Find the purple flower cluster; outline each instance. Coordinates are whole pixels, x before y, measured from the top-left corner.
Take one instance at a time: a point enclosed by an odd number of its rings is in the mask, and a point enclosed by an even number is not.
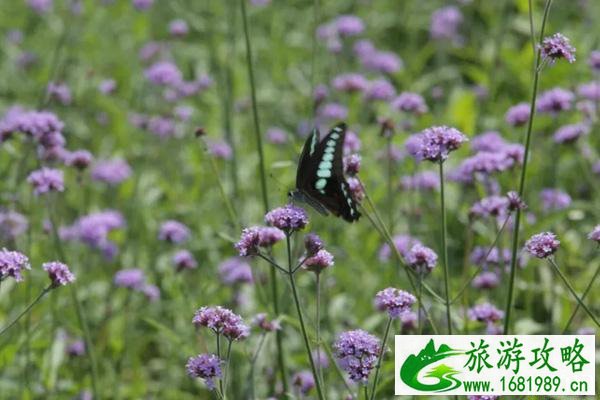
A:
[[[364,93],[366,100],[370,100],[389,101],[393,99],[396,94],[396,90],[394,86],[388,80],[383,78],[379,78],[371,81],[368,86]]]
[[[64,286],[75,281],[75,277],[66,264],[59,262],[55,261],[42,264],[43,269],[47,272],[52,283],[52,287]]]
[[[174,254],[172,258],[172,262],[178,272],[184,270],[193,269],[197,268],[198,263],[190,251],[186,250],[179,250]]]
[[[558,250],[560,243],[555,234],[551,232],[544,232],[532,236],[525,244],[525,249],[532,255],[536,257],[541,259],[549,257],[555,253]]]
[[[333,88],[339,91],[346,92],[361,92],[366,90],[369,85],[369,81],[363,76],[359,74],[353,73],[348,73],[346,74],[342,74],[337,76],[333,79],[332,84]]]
[[[378,338],[362,330],[353,330],[341,333],[338,337],[333,346],[335,355],[338,360],[341,367],[348,373],[351,380],[358,383],[366,384],[371,371],[375,366],[380,350],[381,352],[380,342]]]
[[[324,244],[321,238],[316,234],[311,232],[305,235],[304,242],[306,252],[308,256],[312,256],[316,254],[324,248]]]
[[[348,115],[348,108],[338,103],[325,103],[318,108],[317,113],[320,118],[326,120],[345,120]]]
[[[180,222],[173,220],[168,220],[161,224],[158,235],[158,239],[169,243],[180,244],[188,240],[190,236],[190,231],[188,227]]]
[[[587,237],[591,240],[600,243],[600,225],[596,225],[593,230],[589,233]]]
[[[87,168],[91,163],[93,159],[92,155],[89,151],[85,150],[74,150],[76,151],[69,152],[65,154],[65,165],[73,167],[81,171]]]
[[[28,176],[27,181],[33,186],[35,195],[39,195],[51,192],[60,192],[64,191],[64,178],[63,171],[46,167],[42,167],[41,169],[34,171]]]
[[[6,240],[8,241],[13,240],[21,235],[27,231],[28,227],[28,222],[26,217],[19,213],[11,210],[5,211],[0,211],[0,240]]]
[[[473,287],[479,289],[489,289],[497,287],[500,283],[500,279],[497,273],[492,271],[484,271],[479,274],[473,279],[472,284]]]
[[[586,83],[579,85],[577,89],[577,93],[582,97],[588,100],[596,102],[600,100],[600,82],[592,81],[593,82]]]
[[[139,290],[143,287],[145,280],[145,275],[142,269],[136,268],[130,269],[125,269],[117,271],[113,279],[115,285],[121,287],[135,290]]]
[[[100,250],[107,258],[111,259],[115,256],[117,251],[116,244],[109,240],[108,236],[111,231],[125,227],[125,220],[120,212],[113,210],[105,210],[83,216],[76,220],[71,226],[63,227],[60,230],[60,235],[63,240],[77,240],[93,248]]]
[[[72,97],[70,89],[65,83],[60,83],[50,82],[47,87],[47,94],[49,98],[54,99],[63,105],[68,105],[72,102]]]
[[[189,32],[189,28],[187,22],[181,19],[177,19],[172,21],[169,24],[169,32],[172,36],[177,37],[182,37],[186,36]]]
[[[305,210],[292,204],[288,204],[282,207],[276,208],[268,212],[265,216],[265,220],[268,225],[273,226],[283,231],[288,233],[300,230],[305,228],[309,221],[308,216]]]
[[[205,383],[210,390],[214,390],[215,386],[214,379],[220,379],[222,375],[221,365],[223,364],[223,361],[219,359],[217,355],[211,354],[201,354],[197,356],[189,358],[186,367],[188,375],[193,378],[199,378],[203,379]]]
[[[400,185],[403,190],[412,190],[427,191],[438,190],[440,186],[439,176],[436,172],[430,171],[421,171],[412,176],[408,175],[401,177],[400,181]]]
[[[52,8],[53,4],[53,0],[27,0],[27,4],[32,10],[38,14],[43,14],[49,12]]]
[[[504,312],[498,309],[490,303],[483,303],[473,307],[468,310],[468,315],[471,320],[476,321],[490,323],[496,322],[504,318]]]
[[[274,127],[267,129],[266,136],[268,141],[273,144],[280,145],[287,143],[288,139],[288,135],[283,129],[275,127]]]
[[[0,249],[0,281],[1,281],[8,277],[13,277],[17,283],[23,281],[22,271],[26,270],[31,270],[29,260],[23,253],[15,251],[11,251],[4,249]]]
[[[315,387],[315,383],[313,375],[311,371],[301,371],[294,374],[292,378],[292,385],[297,388],[301,395],[306,395]]]
[[[427,104],[422,96],[416,93],[408,92],[402,92],[398,97],[394,99],[391,103],[392,108],[397,110],[416,115],[421,115],[427,112],[428,110]]]
[[[485,247],[476,246],[471,253],[470,258],[471,262],[476,265],[485,267],[491,265],[509,264],[511,258],[511,252],[508,248],[500,250],[494,246],[491,250]]]
[[[406,261],[408,265],[412,268],[420,275],[424,275],[429,273],[433,270],[436,265],[437,261],[437,254],[431,249],[427,247],[420,244],[415,244],[408,253],[406,257]]]
[[[571,110],[575,96],[571,91],[560,88],[554,88],[541,93],[537,103],[537,110],[542,113],[548,113],[556,116],[560,111]]]
[[[227,160],[232,159],[233,151],[230,145],[224,140],[207,140],[207,145],[209,153],[213,156],[220,159]]]
[[[375,297],[374,302],[376,309],[380,311],[386,311],[390,318],[398,319],[404,313],[408,312],[416,300],[415,296],[405,291],[390,287],[378,292]]]
[[[43,153],[51,153],[60,156],[62,151],[64,151],[65,140],[62,134],[64,126],[63,122],[53,113],[45,111],[27,111],[17,106],[15,106],[8,109],[8,110],[0,121],[0,143],[6,140],[15,132],[21,132],[33,138],[41,147]]]
[[[192,321],[195,326],[200,327],[207,327],[218,335],[223,335],[230,341],[243,339],[249,335],[249,328],[244,322],[240,316],[227,309],[220,306],[214,307],[203,307],[196,311]]]
[[[345,157],[344,158],[344,173],[351,176],[357,175],[359,173],[361,164],[361,156],[358,154],[351,154]]]
[[[223,284],[231,286],[237,284],[241,284],[245,283],[252,284],[254,281],[250,265],[244,261],[244,259],[237,257],[231,257],[222,262],[218,267],[219,276]]]
[[[553,138],[556,143],[563,144],[572,143],[576,141],[581,137],[589,133],[589,125],[582,123],[573,124],[565,125],[561,127],[557,130],[553,136]]]
[[[412,136],[406,141],[406,149],[416,160],[427,160],[435,162],[441,162],[447,159],[450,152],[459,148],[463,142],[468,141],[467,137],[455,128],[444,126],[436,126],[426,129],[420,133]]]
[[[234,246],[238,251],[240,256],[252,256],[257,254],[260,247],[266,248],[272,246],[279,241],[285,239],[285,233],[278,228],[270,227],[264,227],[257,226],[243,229],[240,240]]]
[[[592,69],[596,71],[600,71],[600,51],[596,50],[591,52],[589,57],[588,60],[588,64]]]
[[[540,197],[544,211],[557,210],[561,210],[566,208],[570,205],[572,200],[570,196],[565,192],[557,189],[546,188],[548,189],[543,189],[540,193]]]
[[[433,39],[442,40],[450,40],[456,42],[460,39],[458,31],[463,21],[463,15],[457,7],[453,6],[449,6],[438,9],[432,13],[430,24],[430,35]]]
[[[281,329],[281,326],[279,320],[268,320],[266,313],[258,313],[252,320],[252,325],[253,325],[266,332],[271,332],[276,331]]]
[[[575,56],[574,54],[576,50],[570,43],[569,39],[560,33],[555,33],[554,35],[544,38],[541,45],[541,51],[542,57],[552,64],[558,59],[562,58],[566,59],[570,63],[575,62]]]
[[[504,217],[508,211],[509,201],[507,197],[501,196],[490,196],[482,199],[477,202],[471,207],[470,211],[470,215],[474,217],[480,218],[493,217]]]
[[[516,191],[509,191],[506,196],[507,196],[509,203],[508,207],[510,211],[522,210],[527,208],[527,206],[525,202],[524,202]]]
[[[417,244],[422,244],[419,240],[408,235],[397,235],[392,238],[395,247],[402,257],[406,258],[410,250],[413,246]],[[380,261],[384,262],[388,261],[392,255],[392,250],[386,242],[380,249],[378,255]]]
[[[110,185],[117,185],[130,177],[131,173],[131,168],[125,160],[116,158],[118,159],[97,161],[91,172],[91,177],[93,180],[106,183]]]
[[[146,78],[152,83],[156,85],[165,86],[174,86],[180,84],[182,81],[182,74],[178,67],[173,63],[169,61],[159,61],[147,68],[144,73]]]
[[[399,56],[392,52],[378,50],[369,40],[360,40],[355,43],[354,48],[354,53],[359,59],[364,68],[370,71],[388,74],[392,74],[397,72],[403,67],[403,63]]]
[[[505,115],[505,121],[510,125],[516,127],[524,125],[529,120],[530,114],[530,105],[527,103],[520,103],[516,105],[509,108]]]
[[[322,249],[313,255],[307,258],[302,266],[307,270],[314,272],[318,274],[328,267],[333,266],[334,262],[333,255],[326,250]]]

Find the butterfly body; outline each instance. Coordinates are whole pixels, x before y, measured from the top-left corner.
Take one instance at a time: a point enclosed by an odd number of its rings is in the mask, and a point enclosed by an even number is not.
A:
[[[292,199],[309,204],[321,214],[326,215],[330,212],[336,216],[340,216],[348,222],[355,222],[361,215],[357,209],[356,203],[352,197],[349,186],[344,176],[343,163],[343,147],[347,126],[343,123],[339,123],[330,130],[322,141],[320,138],[319,130],[314,129],[307,139],[300,157],[296,179],[296,189],[289,194]]]

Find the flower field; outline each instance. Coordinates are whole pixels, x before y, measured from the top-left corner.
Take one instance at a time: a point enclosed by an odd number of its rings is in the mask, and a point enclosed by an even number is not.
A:
[[[1,0],[0,32],[0,399],[390,399],[394,398],[394,335],[597,334],[600,323],[600,55],[600,3],[588,0],[429,0],[222,0]],[[494,400],[495,395],[472,395],[469,400]]]

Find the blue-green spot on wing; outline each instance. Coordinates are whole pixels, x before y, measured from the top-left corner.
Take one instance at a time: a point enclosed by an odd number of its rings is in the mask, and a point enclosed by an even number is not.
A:
[[[346,123],[339,123],[333,127],[324,139],[320,140],[320,133],[316,128],[306,140],[299,162],[296,179],[296,190],[293,194],[294,198],[306,202],[322,213],[326,210],[351,222],[357,221],[360,215],[357,209],[356,203],[352,197],[348,184],[343,173],[343,147],[346,130]]]

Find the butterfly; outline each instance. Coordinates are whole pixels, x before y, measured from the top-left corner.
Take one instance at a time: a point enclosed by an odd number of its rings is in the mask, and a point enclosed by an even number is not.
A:
[[[296,189],[288,193],[291,199],[308,204],[321,214],[326,215],[330,212],[337,216],[341,216],[345,221],[352,222],[358,220],[361,215],[357,209],[357,205],[351,194],[350,188],[344,176],[343,159],[343,147],[347,127],[345,123],[337,123],[321,141],[318,128],[313,129],[305,143],[299,160],[296,179]]]

